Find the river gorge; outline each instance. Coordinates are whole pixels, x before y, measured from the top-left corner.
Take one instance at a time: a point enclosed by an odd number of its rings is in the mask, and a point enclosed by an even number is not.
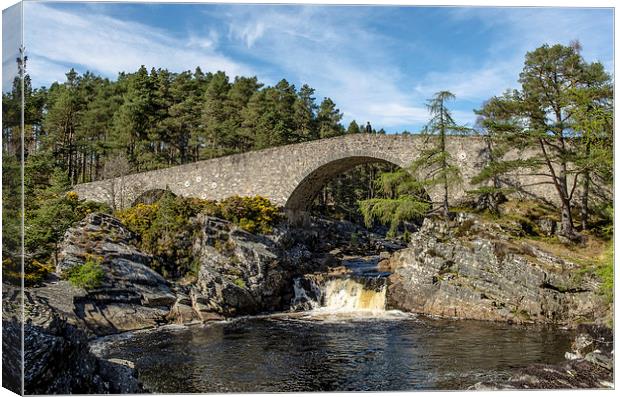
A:
[[[605,388],[613,386],[613,336],[604,323],[609,317],[609,307],[599,290],[600,282],[595,273],[577,272],[580,266],[534,240],[514,239],[514,225],[503,225],[463,212],[450,221],[427,218],[406,243],[386,239],[351,224],[318,219],[306,229],[275,229],[271,235],[252,234],[218,218],[199,216],[190,220],[196,228],[184,244],[200,266],[193,278],[166,279],[151,268],[154,258],[139,249],[134,235],[115,217],[95,212],[67,231],[59,248],[57,271],[43,284],[25,289],[26,318],[25,377],[28,394],[89,393],[153,393],[448,390],[534,388]],[[78,288],[62,277],[63,272],[95,256],[102,258],[103,280],[96,288]],[[4,288],[6,344],[19,337],[19,324],[8,315],[16,295]]]
[[[138,376],[148,390],[158,393],[342,391],[374,391],[432,389],[447,390],[466,389],[477,382],[507,380],[514,368],[534,363],[556,364],[564,360],[564,352],[569,350],[572,332],[560,327],[514,325],[468,320],[442,319],[385,309],[388,274],[372,267],[378,259],[346,260],[355,275],[334,277],[321,282],[311,279],[295,279],[295,296],[292,303],[293,310],[303,308],[308,310],[238,318],[205,325],[185,326],[168,326],[155,330],[142,331],[102,338],[94,342],[92,349],[103,358],[128,360],[134,363]]]

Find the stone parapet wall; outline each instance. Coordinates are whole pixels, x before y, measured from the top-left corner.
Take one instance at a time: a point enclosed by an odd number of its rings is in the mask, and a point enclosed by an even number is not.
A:
[[[246,196],[260,195],[291,211],[305,211],[318,191],[334,176],[361,164],[377,162],[388,162],[404,168],[416,160],[422,151],[432,144],[427,137],[418,135],[396,135],[354,134],[249,152],[111,179],[76,185],[74,189],[80,197],[114,205],[118,208],[130,206],[142,193],[160,189],[168,189],[177,195],[217,200],[235,195]],[[452,201],[463,198],[468,190],[472,189],[468,182],[482,167],[485,161],[485,145],[480,137],[453,137],[447,139],[448,149],[458,163],[465,182],[459,186],[452,186],[450,193]],[[555,192],[551,184],[539,184],[545,178],[527,177],[516,182],[531,185],[527,190],[550,201],[555,200]],[[434,202],[440,200],[441,191],[437,189],[428,192]]]

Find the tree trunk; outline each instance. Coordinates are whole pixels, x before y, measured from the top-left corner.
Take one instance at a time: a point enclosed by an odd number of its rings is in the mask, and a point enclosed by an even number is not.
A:
[[[589,196],[590,178],[591,178],[589,170],[586,168],[584,175],[583,185],[581,195],[581,227],[582,231],[587,230],[588,226],[589,213],[588,202]],[[590,153],[590,142],[587,140],[585,150],[585,156],[589,161]]]
[[[443,124],[443,116],[441,119],[441,129],[440,134],[441,140],[440,144],[441,144],[442,165],[443,173],[443,188],[444,192],[443,197],[443,216],[447,219],[449,215],[448,198],[448,191],[447,168],[448,166],[446,157],[445,155],[446,151],[445,132],[445,128]]]
[[[586,231],[588,227],[589,211],[588,205],[590,181],[590,173],[586,171],[584,175],[583,187],[581,194],[581,227],[582,231]]]
[[[570,239],[571,240],[575,240],[578,236],[575,231],[572,218],[570,202],[565,199],[562,200],[561,215],[561,235]]]

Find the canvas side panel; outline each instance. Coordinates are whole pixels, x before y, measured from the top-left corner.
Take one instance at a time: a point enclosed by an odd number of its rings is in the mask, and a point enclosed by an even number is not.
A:
[[[23,289],[23,229],[22,225],[23,165],[23,125],[22,118],[23,92],[18,59],[23,60],[22,9],[22,2],[4,10],[2,14],[3,65],[2,88],[2,242],[2,387],[23,395]]]

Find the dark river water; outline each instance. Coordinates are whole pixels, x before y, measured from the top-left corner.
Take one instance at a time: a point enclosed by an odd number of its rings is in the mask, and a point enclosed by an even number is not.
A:
[[[375,318],[304,317],[286,316],[256,317],[205,326],[169,327],[99,340],[94,345],[94,350],[105,357],[127,359],[135,362],[139,378],[150,391],[161,393],[332,391],[347,391],[439,389],[444,390],[465,389],[478,381],[507,378],[510,370],[533,363],[559,363],[569,348],[571,334],[558,329],[461,320],[443,320],[397,314]]]

